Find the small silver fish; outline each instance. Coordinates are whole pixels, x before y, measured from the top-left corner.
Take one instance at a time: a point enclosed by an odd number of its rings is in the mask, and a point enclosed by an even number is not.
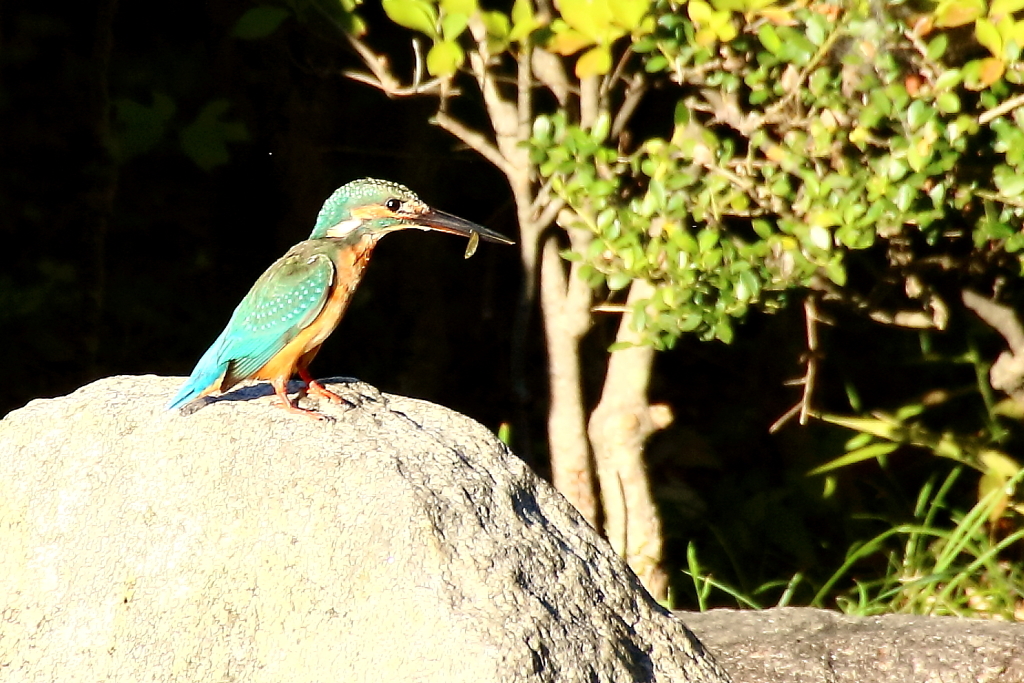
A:
[[[464,259],[468,259],[476,253],[480,240],[479,232],[471,232],[464,255]]]

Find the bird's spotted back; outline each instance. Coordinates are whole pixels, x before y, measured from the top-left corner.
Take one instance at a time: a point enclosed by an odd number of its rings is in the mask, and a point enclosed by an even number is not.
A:
[[[239,325],[248,332],[259,334],[271,329],[279,329],[283,325],[294,325],[309,315],[309,311],[320,305],[326,290],[330,285],[333,272],[329,267],[329,259],[324,256],[306,256],[294,255],[281,260],[279,278],[272,283],[264,283],[261,289],[260,296]],[[316,259],[322,259],[322,264],[316,264]]]

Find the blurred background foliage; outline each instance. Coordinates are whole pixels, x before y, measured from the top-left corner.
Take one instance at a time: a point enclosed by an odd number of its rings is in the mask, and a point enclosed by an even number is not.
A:
[[[622,309],[625,289],[638,277],[656,284],[654,295],[633,307],[647,340],[658,348],[650,399],[672,406],[676,421],[649,441],[645,455],[661,515],[678,606],[813,604],[862,613],[909,611],[1017,618],[1023,616],[1019,496],[1023,372],[1013,366],[1024,347],[1020,324],[1024,197],[1023,1],[943,0],[937,3],[783,3],[770,0],[565,0],[550,4],[415,0],[185,3],[156,23],[138,2],[87,2],[65,10],[9,1],[0,6],[0,305],[0,354],[8,381],[0,412],[114,373],[186,374],[256,276],[289,245],[305,237],[323,197],[350,178],[371,174],[405,182],[433,204],[514,236],[516,218],[500,173],[426,123],[433,109],[415,98],[396,103],[342,75],[357,62],[341,35],[364,34],[404,72],[416,67],[409,32],[429,42],[423,61],[430,76],[449,77],[465,67],[469,20],[482,15],[494,59],[508,59],[526,41],[572,60],[577,78],[637,75],[645,84],[627,128],[606,116],[585,129],[553,100],[531,123],[530,155],[546,188],[568,204],[593,239],[584,252],[565,251],[610,310]],[[348,316],[313,368],[321,375],[350,374],[390,391],[420,396],[468,413],[493,427],[524,410],[534,428],[511,433],[513,446],[544,473],[544,367],[528,366],[529,397],[513,397],[508,372],[511,317],[520,277],[513,254],[486,248],[463,264],[462,244],[423,234],[385,240]],[[615,318],[607,315],[585,337],[582,352],[598,366],[615,337]],[[584,376],[584,393],[592,406],[600,389],[600,372]],[[533,358],[544,353],[535,328],[526,342]]]

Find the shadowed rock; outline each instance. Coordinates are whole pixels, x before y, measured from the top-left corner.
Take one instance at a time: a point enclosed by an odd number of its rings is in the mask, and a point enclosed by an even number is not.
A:
[[[0,421],[0,679],[7,681],[289,681],[502,681],[728,681],[686,627],[651,600],[622,562],[565,501],[481,426],[466,417],[424,402],[380,394],[366,385],[336,381],[333,386],[358,406],[318,405],[336,421],[319,423],[278,410],[262,385],[242,389],[186,415],[162,410],[181,380],[152,377],[114,377],[91,384],[64,398],[34,402]]]
[[[684,614],[687,623],[715,654],[737,683],[1024,683],[1024,624],[954,618],[901,615],[857,617],[811,608],[782,608],[756,612],[719,610],[701,614]]]

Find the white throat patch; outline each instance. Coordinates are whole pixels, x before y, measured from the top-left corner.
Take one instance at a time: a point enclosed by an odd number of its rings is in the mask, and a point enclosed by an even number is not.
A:
[[[360,218],[354,217],[330,227],[326,232],[326,237],[343,237],[359,227],[363,222]]]

